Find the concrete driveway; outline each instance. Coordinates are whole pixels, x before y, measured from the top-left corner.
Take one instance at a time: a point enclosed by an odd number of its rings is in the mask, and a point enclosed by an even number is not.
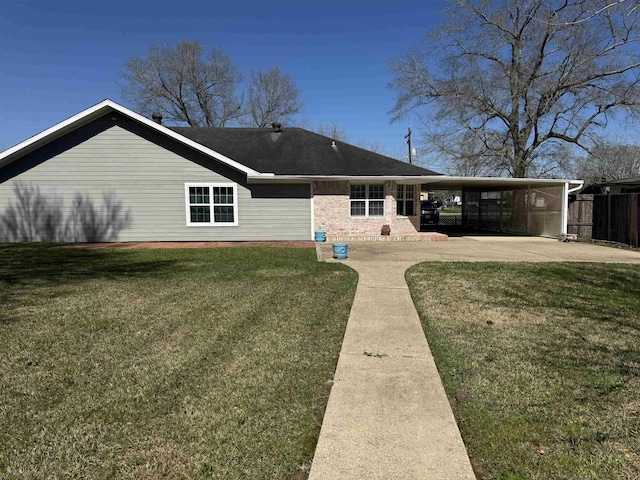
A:
[[[423,261],[451,261],[464,262],[487,261],[520,262],[560,262],[564,261],[577,262],[640,263],[640,252],[587,243],[575,242],[564,243],[554,239],[535,237],[490,236],[466,236],[464,237],[452,237],[446,242],[355,242],[349,243],[348,258],[345,262],[385,262],[394,261],[412,264]],[[317,245],[319,260],[332,261],[332,248],[330,243]]]
[[[310,474],[310,480],[375,480],[406,479],[471,480],[475,478],[471,465],[404,277],[407,267],[422,261],[626,262],[640,264],[640,252],[581,243],[564,243],[549,239],[529,237],[470,236],[453,238],[445,242],[349,242],[348,260],[340,260],[359,272],[359,280],[342,347]],[[333,261],[331,243],[316,244],[319,261]]]

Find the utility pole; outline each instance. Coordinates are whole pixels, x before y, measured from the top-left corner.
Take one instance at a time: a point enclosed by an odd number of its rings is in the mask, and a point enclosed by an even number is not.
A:
[[[408,127],[408,134],[403,137],[406,139],[408,146],[408,156],[409,164],[412,164],[412,158],[411,139],[411,132],[412,134],[410,127]]]

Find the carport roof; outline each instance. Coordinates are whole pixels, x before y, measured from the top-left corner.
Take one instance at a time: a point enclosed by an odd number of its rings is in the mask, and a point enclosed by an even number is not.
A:
[[[459,190],[463,188],[477,188],[481,189],[502,188],[517,188],[562,186],[568,183],[570,188],[583,186],[583,180],[558,179],[520,178],[488,177],[470,177],[439,175],[390,175],[384,176],[384,180],[390,180],[406,184],[420,184],[430,189]],[[274,175],[262,174],[258,176],[248,174],[248,180],[253,183],[275,182],[284,183],[294,183],[302,181],[357,181],[362,182],[369,181],[373,182],[382,180],[379,176],[367,175],[354,176],[336,175]]]
[[[515,178],[493,177],[472,177],[452,176],[442,175],[444,176],[425,178],[423,183],[433,189],[441,189],[458,190],[462,188],[480,188],[484,189],[491,188],[515,188],[560,186],[568,183],[570,187],[583,186],[584,180],[567,179],[541,178]]]

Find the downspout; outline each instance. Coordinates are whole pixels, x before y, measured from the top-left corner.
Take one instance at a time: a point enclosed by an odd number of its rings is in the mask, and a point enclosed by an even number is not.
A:
[[[563,186],[564,193],[563,198],[562,221],[561,230],[561,235],[568,235],[568,217],[569,195],[583,188],[584,182],[582,182],[575,187],[570,189],[569,187],[570,183],[566,181]]]
[[[582,189],[584,185],[584,183],[582,183],[576,187],[570,189],[566,192],[569,194],[574,193],[572,192],[578,191]]]

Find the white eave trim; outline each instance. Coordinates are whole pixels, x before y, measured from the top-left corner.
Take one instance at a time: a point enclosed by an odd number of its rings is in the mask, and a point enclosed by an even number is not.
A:
[[[578,186],[584,184],[584,180],[549,178],[534,178],[530,177],[522,178],[498,177],[476,177],[454,176],[442,175],[440,176],[431,176],[425,183],[436,186],[440,183],[444,185],[458,183],[467,186],[476,186],[481,187],[486,185],[505,186],[524,186],[528,185],[543,186],[563,186],[566,184]]]
[[[459,176],[441,175],[428,177],[435,180],[439,179],[443,180],[468,181],[478,180],[479,181],[484,181],[489,180],[501,182],[524,183],[534,181],[544,183],[561,183],[572,182],[583,183],[583,180],[575,180],[552,178],[544,178],[526,177],[522,178],[504,177],[479,177]]]
[[[57,124],[1,153],[0,154],[0,167],[7,165],[27,153],[76,129],[105,114],[111,110],[119,113],[147,126],[152,129],[223,163],[250,176],[256,175],[260,177],[261,173],[247,167],[176,132],[128,109],[111,100],[107,99]]]
[[[337,176],[315,175],[278,175],[271,173],[264,173],[257,175],[248,175],[248,179],[249,183],[309,183],[315,181],[346,181],[369,182],[396,181],[401,181],[405,183],[412,183],[417,184],[424,183],[424,179],[434,177],[416,176],[394,176],[390,175],[384,176]]]
[[[580,186],[584,184],[584,180],[578,180],[539,178],[478,177],[471,177],[440,175],[410,176],[336,176],[292,175],[279,175],[265,173],[257,175],[248,175],[248,183],[309,183],[315,181],[335,181],[368,182],[394,181],[406,184],[428,184],[433,187],[453,185],[475,186],[479,187],[486,186],[519,186],[536,185],[540,186],[551,185],[562,186],[566,184]]]

